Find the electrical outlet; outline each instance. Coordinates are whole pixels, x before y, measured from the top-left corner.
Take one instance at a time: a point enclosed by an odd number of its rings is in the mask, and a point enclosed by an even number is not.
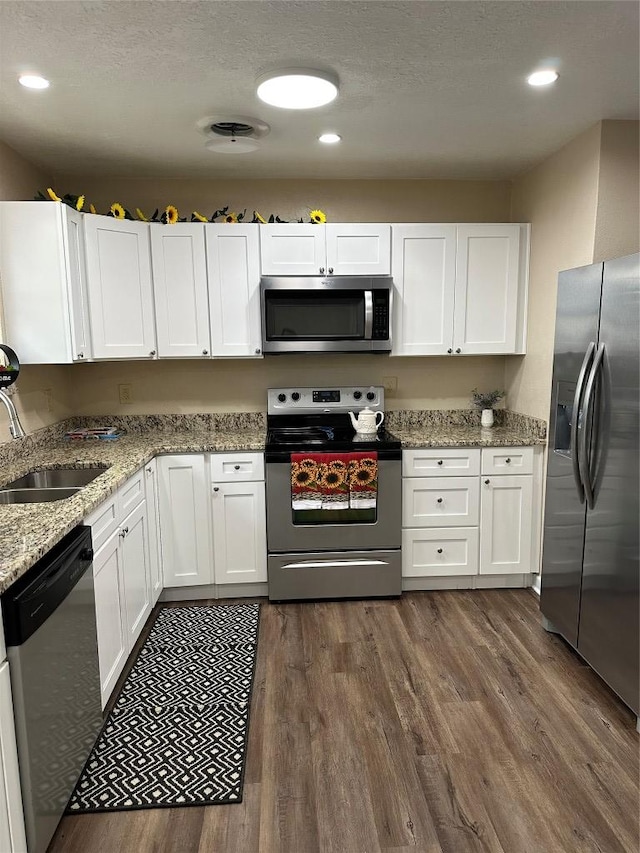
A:
[[[394,376],[390,377],[383,377],[382,382],[385,391],[389,393],[394,393],[397,389],[397,377]]]
[[[133,397],[132,384],[128,383],[120,384],[118,387],[119,391],[119,400],[121,404],[131,404],[133,401]]]

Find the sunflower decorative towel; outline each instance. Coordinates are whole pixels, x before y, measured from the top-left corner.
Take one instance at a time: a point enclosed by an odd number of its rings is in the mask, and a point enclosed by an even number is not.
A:
[[[291,458],[291,482],[292,510],[337,510],[375,508],[377,496],[377,453],[292,453]]]

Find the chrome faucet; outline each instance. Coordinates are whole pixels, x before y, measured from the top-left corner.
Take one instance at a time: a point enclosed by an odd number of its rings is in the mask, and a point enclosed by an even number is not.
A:
[[[0,389],[0,399],[4,404],[7,409],[9,417],[9,425],[10,433],[13,439],[17,439],[24,438],[26,434],[24,429],[21,424],[15,406],[13,402],[3,389]]]

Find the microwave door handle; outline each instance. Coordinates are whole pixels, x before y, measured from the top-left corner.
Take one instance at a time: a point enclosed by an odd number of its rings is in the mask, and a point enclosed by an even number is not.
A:
[[[365,319],[364,328],[364,340],[372,340],[373,322],[373,298],[371,289],[364,291],[364,304],[365,312],[364,321]]]

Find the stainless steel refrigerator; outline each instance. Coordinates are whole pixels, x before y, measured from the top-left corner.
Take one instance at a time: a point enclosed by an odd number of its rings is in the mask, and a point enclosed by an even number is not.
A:
[[[638,254],[559,273],[556,321],[540,604],[546,627],[562,635],[638,716],[640,712],[639,685],[639,506],[640,258]]]

